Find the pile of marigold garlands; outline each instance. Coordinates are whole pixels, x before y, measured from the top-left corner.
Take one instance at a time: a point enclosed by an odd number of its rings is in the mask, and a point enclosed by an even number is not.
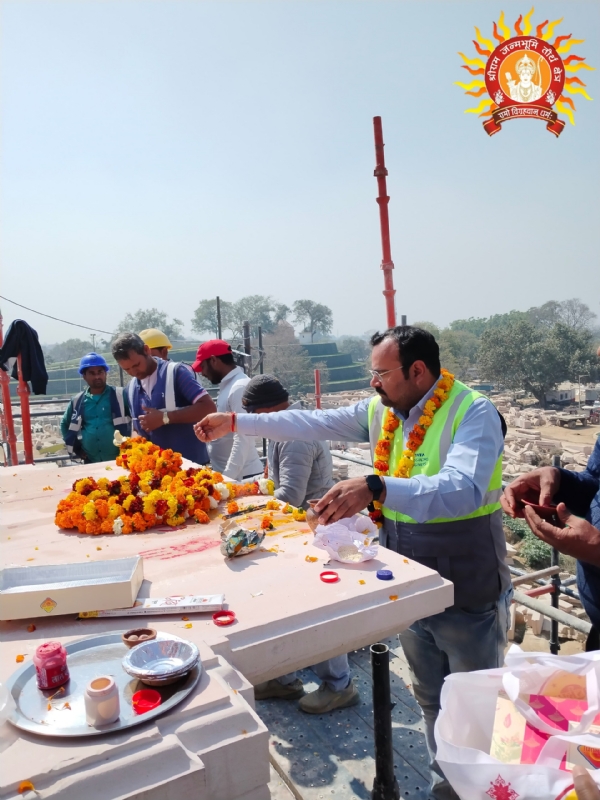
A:
[[[117,465],[129,470],[129,474],[112,481],[107,478],[85,478],[75,481],[69,495],[58,503],[55,519],[56,526],[63,529],[75,529],[84,534],[126,534],[160,525],[179,526],[191,517],[203,525],[211,521],[207,512],[216,508],[220,500],[249,495],[273,494],[274,483],[264,478],[257,482],[242,484],[224,483],[222,475],[207,468],[193,468],[182,470],[182,455],[169,449],[165,450],[142,438],[124,439],[120,447],[120,453],[116,460]]]

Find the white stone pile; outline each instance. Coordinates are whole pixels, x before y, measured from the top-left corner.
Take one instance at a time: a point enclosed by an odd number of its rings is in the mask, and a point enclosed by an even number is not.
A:
[[[335,393],[326,393],[321,396],[321,405],[322,409],[330,409],[348,406],[352,405],[366,398],[372,397],[374,393],[373,390],[368,390],[357,390]],[[314,393],[310,393],[303,396],[303,398],[309,407],[315,408],[315,397]]]

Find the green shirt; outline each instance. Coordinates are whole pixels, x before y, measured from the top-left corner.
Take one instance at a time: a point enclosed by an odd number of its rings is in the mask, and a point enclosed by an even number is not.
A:
[[[82,446],[90,462],[97,462],[113,460],[117,457],[120,449],[113,444],[115,429],[113,424],[110,397],[111,387],[107,385],[102,394],[91,394],[89,387],[85,391],[82,408],[82,427],[81,432]],[[73,407],[71,400],[61,421],[61,435],[65,438],[70,425]],[[124,393],[125,412],[129,416],[128,394]]]

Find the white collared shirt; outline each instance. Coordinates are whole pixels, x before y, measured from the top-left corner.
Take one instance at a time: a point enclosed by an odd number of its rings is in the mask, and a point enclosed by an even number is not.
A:
[[[263,472],[263,466],[258,456],[255,445],[254,437],[231,433],[209,444],[211,467],[233,480],[240,480],[245,476],[256,475]],[[219,386],[219,392],[216,402],[218,412],[234,412],[238,414],[246,414],[242,404],[242,397],[246,386],[250,380],[241,367],[236,367],[223,378]]]

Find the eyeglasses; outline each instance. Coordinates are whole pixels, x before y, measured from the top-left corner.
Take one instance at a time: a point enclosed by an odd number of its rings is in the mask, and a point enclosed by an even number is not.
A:
[[[382,381],[383,378],[390,373],[399,369],[403,369],[403,365],[399,366],[399,367],[387,370],[380,371],[374,370],[368,370],[372,377],[373,378]]]

